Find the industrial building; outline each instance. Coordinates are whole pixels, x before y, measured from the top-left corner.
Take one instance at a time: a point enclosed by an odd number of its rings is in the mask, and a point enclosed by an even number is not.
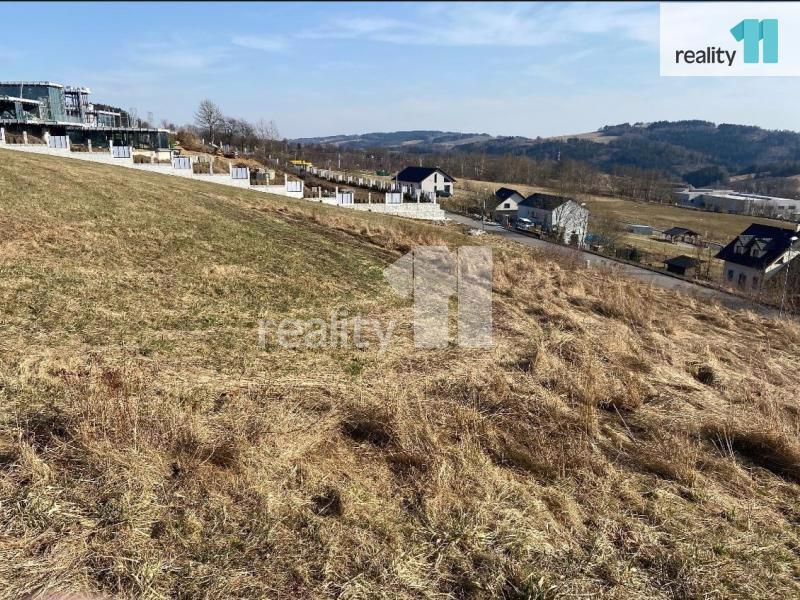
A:
[[[86,144],[90,142],[95,147],[107,146],[110,141],[115,145],[154,150],[169,148],[169,130],[135,126],[127,112],[119,108],[90,101],[91,89],[84,87],[71,87],[47,81],[0,82],[0,125],[8,136],[22,136],[24,132],[26,138],[43,140],[50,136],[68,136],[71,144]]]
[[[800,221],[800,200],[768,196],[731,190],[697,189],[686,189],[675,192],[679,204],[709,211],[769,217],[793,221]]]

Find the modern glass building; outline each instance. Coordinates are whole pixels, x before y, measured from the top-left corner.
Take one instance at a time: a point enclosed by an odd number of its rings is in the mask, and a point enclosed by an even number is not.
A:
[[[90,139],[94,145],[104,144],[109,141],[141,148],[162,149],[169,147],[169,130],[136,127],[126,111],[109,105],[89,102],[91,90],[85,87],[70,87],[51,82],[15,81],[11,82],[0,82],[0,126],[13,133],[25,131],[31,136],[42,137],[46,132],[52,135],[68,135],[73,143],[84,144]]]
[[[41,119],[48,121],[62,122],[66,120],[64,96],[64,85],[50,82],[0,82],[0,96],[7,96],[38,101],[41,107]]]

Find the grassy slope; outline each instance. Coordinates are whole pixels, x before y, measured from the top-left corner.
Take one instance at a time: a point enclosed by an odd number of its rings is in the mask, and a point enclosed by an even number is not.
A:
[[[131,598],[392,597],[546,597],[587,593],[610,597],[787,597],[800,594],[800,412],[796,398],[800,330],[617,278],[508,245],[495,248],[495,346],[491,351],[415,350],[411,342],[410,303],[389,293],[380,269],[417,243],[475,243],[456,232],[195,182],[69,161],[0,152],[0,599],[43,590],[88,589]],[[366,350],[287,351],[256,345],[257,318],[327,317],[332,309],[398,322],[396,342],[385,356]]]

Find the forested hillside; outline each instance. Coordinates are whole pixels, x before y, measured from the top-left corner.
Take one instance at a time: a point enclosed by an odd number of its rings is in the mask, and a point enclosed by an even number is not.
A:
[[[440,152],[446,149],[459,153],[526,156],[541,161],[575,160],[585,162],[609,173],[620,167],[635,167],[648,170],[656,170],[670,178],[683,178],[688,174],[707,167],[719,167],[719,179],[725,181],[728,176],[757,173],[763,176],[784,177],[800,173],[800,134],[793,131],[766,130],[755,126],[720,124],[697,120],[672,122],[662,121],[645,124],[623,124],[606,126],[600,129],[597,136],[558,138],[494,137],[483,134],[459,134],[431,131],[382,133],[297,140],[301,144],[336,144],[343,147],[364,149],[372,147],[418,153]]]
[[[751,126],[719,124],[703,121],[689,121],[671,122],[662,121],[644,125],[625,124],[605,127],[600,130],[601,135],[612,138],[607,144],[583,139],[549,140],[522,142],[517,138],[496,138],[488,142],[481,142],[459,146],[459,151],[498,153],[513,152],[539,159],[571,159],[585,161],[608,172],[621,165],[660,170],[671,176],[682,176],[703,167],[714,166],[722,167],[730,174],[761,172],[780,169],[785,171],[788,163],[795,163],[800,160],[800,134],[790,131],[771,131]],[[800,171],[790,166],[792,174]]]

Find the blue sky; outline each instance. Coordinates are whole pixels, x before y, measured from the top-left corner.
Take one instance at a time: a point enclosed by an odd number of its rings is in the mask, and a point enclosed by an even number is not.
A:
[[[658,3],[613,3],[467,4],[445,3],[333,3],[307,4],[202,2],[194,3],[101,3],[5,4],[3,8],[3,36],[0,42],[0,80],[48,80],[91,87],[95,99],[180,123],[192,121],[195,105],[205,97],[215,100],[231,116],[274,119],[284,137],[417,129],[436,129],[534,137],[585,132],[612,123],[691,118],[800,130],[800,112],[794,108],[800,87],[798,78],[661,78],[658,73]]]

